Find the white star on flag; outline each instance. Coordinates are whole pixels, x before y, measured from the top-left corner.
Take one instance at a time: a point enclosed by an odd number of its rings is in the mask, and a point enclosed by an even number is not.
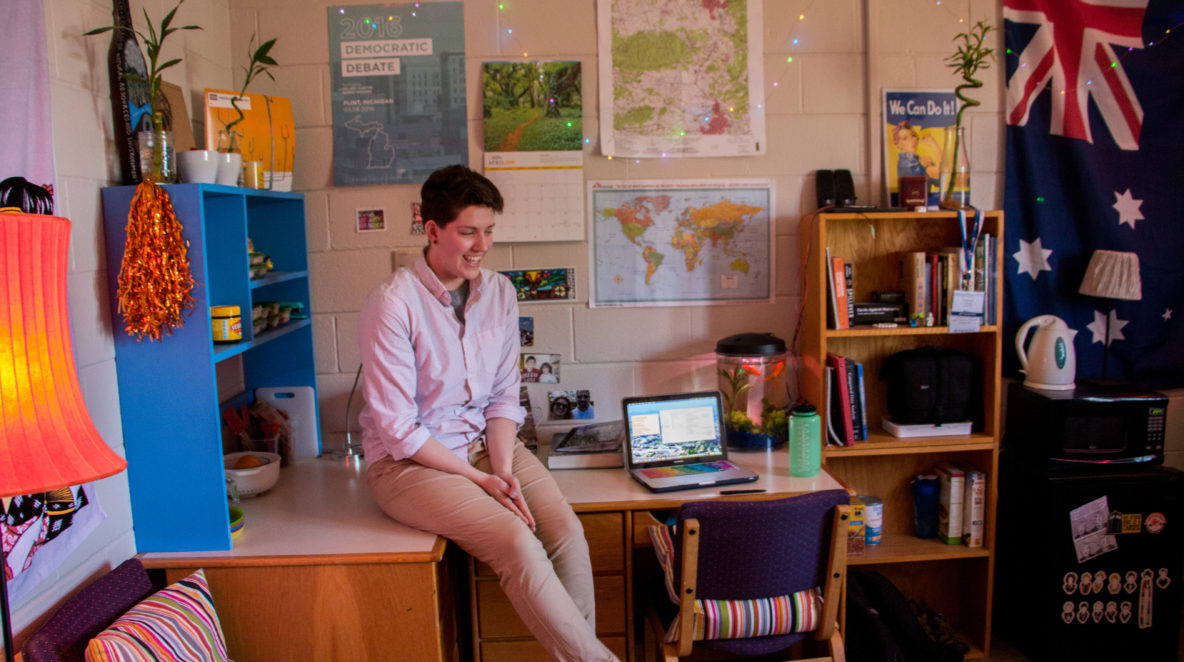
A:
[[[1092,333],[1092,343],[1103,342],[1103,339],[1106,335],[1106,315],[1099,311],[1094,310],[1094,321],[1090,323],[1087,327]],[[1108,345],[1115,340],[1126,340],[1121,330],[1130,322],[1118,319],[1116,311],[1111,310],[1110,314],[1109,337],[1109,341],[1104,344]]]
[[[1115,191],[1116,203],[1111,206],[1119,212],[1119,224],[1129,223],[1134,230],[1136,221],[1145,219],[1140,210],[1143,200],[1133,198],[1129,188],[1121,194]]]
[[[1042,247],[1042,240],[1038,238],[1030,243],[1020,239],[1020,249],[1012,256],[1019,263],[1017,275],[1027,272],[1034,281],[1040,271],[1052,271],[1047,259],[1053,251]]]

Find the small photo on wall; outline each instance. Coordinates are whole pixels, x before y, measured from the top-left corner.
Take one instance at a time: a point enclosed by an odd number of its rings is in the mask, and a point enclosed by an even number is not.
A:
[[[358,209],[356,213],[356,232],[386,231],[384,209],[378,208],[374,209]]]
[[[498,271],[509,278],[515,287],[519,302],[548,302],[571,301],[576,299],[575,283],[576,285],[575,269],[571,267],[561,268],[514,270]]]
[[[560,354],[527,354],[523,353],[520,360],[521,381],[533,383],[559,383]]]
[[[534,342],[534,326],[532,317],[519,317],[520,346],[527,347],[533,346]]]

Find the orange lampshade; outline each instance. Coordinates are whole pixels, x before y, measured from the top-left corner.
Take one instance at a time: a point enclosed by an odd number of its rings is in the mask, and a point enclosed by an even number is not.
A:
[[[83,401],[77,377],[69,329],[66,290],[67,262],[70,222],[64,218],[43,215],[0,213],[0,497],[41,492],[100,479],[126,469],[126,461],[111,450],[96,430]]]

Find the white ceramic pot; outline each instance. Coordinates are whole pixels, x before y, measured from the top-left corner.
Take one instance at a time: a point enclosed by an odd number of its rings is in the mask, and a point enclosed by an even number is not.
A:
[[[219,153],[213,150],[195,150],[179,153],[178,159],[181,181],[185,183],[216,183],[219,165],[218,161]]]
[[[237,185],[239,177],[241,173],[242,159],[242,154],[233,152],[229,153],[218,152],[217,155],[217,169],[216,184],[223,185],[233,186]]]

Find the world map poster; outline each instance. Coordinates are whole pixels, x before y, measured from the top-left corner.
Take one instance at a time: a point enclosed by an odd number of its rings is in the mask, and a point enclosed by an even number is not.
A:
[[[772,302],[774,247],[771,211],[775,206],[772,180],[710,180],[628,181],[593,181],[588,183],[590,265],[593,284],[589,299],[591,307],[666,306]]]
[[[468,143],[465,86],[464,5],[460,2],[437,2],[400,5],[353,5],[328,7],[333,147],[334,182],[335,186],[422,183],[432,171],[449,164],[468,164]]]
[[[763,154],[766,148],[763,88],[761,0],[599,0],[598,13],[601,149],[605,155],[636,157],[713,157]]]

